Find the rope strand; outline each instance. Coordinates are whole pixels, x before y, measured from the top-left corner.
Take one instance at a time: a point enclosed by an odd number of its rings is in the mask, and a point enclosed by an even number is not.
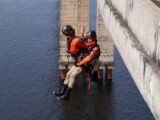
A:
[[[82,12],[81,10],[82,14],[82,23],[81,26],[82,24],[81,28],[82,40],[84,37],[84,31],[85,33],[84,24],[84,0],[82,0],[81,4]]]

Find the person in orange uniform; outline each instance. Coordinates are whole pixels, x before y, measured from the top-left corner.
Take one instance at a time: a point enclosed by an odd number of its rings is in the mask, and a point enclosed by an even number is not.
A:
[[[67,49],[68,47],[67,53],[68,51],[76,62],[81,53],[83,48],[87,48],[91,47],[95,45],[95,42],[86,43],[80,39],[75,35],[75,30],[71,25],[67,25],[62,28],[62,32],[66,37],[67,35]]]
[[[78,61],[80,58],[81,50],[82,48],[86,48],[93,47],[95,44],[94,40],[93,42],[85,43],[79,39],[79,38],[75,36],[75,32],[74,28],[73,28],[69,25],[63,27],[62,32],[66,37],[67,35],[67,41],[68,51],[71,55],[73,58],[75,62],[74,64],[68,72],[67,71],[66,77],[64,81],[64,83],[60,91],[53,91],[53,92],[56,96],[60,96],[59,99],[65,100],[69,98],[69,95],[72,90],[72,89],[76,76],[82,72],[82,68],[81,67],[77,67],[76,65]]]
[[[94,67],[94,64],[95,66],[98,61],[99,63],[100,49],[98,43],[97,45],[97,41],[96,37],[97,39],[96,32],[92,30],[88,32],[86,36],[88,39],[88,43],[90,43],[94,41],[95,43],[96,44],[88,49],[88,54],[84,59],[77,63],[77,67],[88,65]],[[97,69],[99,68],[95,69],[95,72]]]
[[[88,37],[88,42],[90,43],[94,41],[95,43],[96,44],[88,49],[88,54],[84,59],[77,63],[78,68],[79,67],[83,67],[84,71],[90,74],[91,79],[99,83],[103,82],[101,81],[103,80],[98,79],[97,74],[98,71],[100,66],[100,62],[99,57],[101,52],[100,49],[99,44],[98,46],[97,41],[96,37],[97,39],[96,32],[92,30],[90,31],[86,34],[87,39]]]
[[[99,69],[100,63],[99,59],[100,53],[100,49],[97,43],[97,39],[95,38],[97,38],[96,33],[95,31],[90,31],[88,32],[87,32],[86,36],[88,40],[88,44],[95,42],[93,43],[96,43],[92,46],[88,48],[87,52],[87,56],[86,56],[80,61],[76,63],[75,64],[67,73],[66,77],[64,81],[62,89],[60,91],[56,91],[52,92],[57,96],[58,96],[58,99],[65,100],[67,100],[69,97],[72,90],[73,86],[75,82],[76,76],[85,71],[86,72],[88,72],[88,69],[89,71],[91,67],[94,71],[97,71]]]

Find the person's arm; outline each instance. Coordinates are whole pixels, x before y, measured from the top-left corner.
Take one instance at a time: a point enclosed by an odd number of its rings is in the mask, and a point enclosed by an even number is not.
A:
[[[95,42],[89,42],[91,43],[86,43],[87,47],[93,47],[95,44]]]
[[[95,42],[87,43],[85,43],[79,40],[77,44],[79,48],[80,47],[85,48],[93,47],[95,44]]]
[[[95,56],[99,54],[99,48],[97,47],[95,47],[90,54],[81,61],[77,63],[77,66],[81,66],[91,61]]]
[[[83,65],[89,62],[93,59],[94,55],[94,53],[92,51],[91,54],[90,54],[81,61],[77,63],[77,65],[78,67]]]

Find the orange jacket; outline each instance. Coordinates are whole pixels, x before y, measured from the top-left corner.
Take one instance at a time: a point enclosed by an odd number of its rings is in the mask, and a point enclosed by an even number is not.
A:
[[[87,43],[82,42],[79,38],[74,38],[71,43],[69,51],[69,53],[74,54],[74,55],[78,53],[81,47],[82,48],[87,48],[91,47],[95,45],[95,42]]]
[[[77,65],[78,67],[84,65],[89,62],[96,57],[99,57],[100,53],[100,51],[99,46],[98,48],[97,46],[93,48],[89,55],[85,57],[82,61],[78,62]]]

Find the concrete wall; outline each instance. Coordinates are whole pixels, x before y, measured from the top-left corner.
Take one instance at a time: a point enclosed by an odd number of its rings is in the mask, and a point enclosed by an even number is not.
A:
[[[124,61],[134,80],[143,97],[151,110],[154,116],[158,120],[160,120],[160,67],[159,69],[160,63],[159,64],[160,58],[160,9],[149,0],[97,0],[99,10],[105,23],[105,25],[109,32]]]
[[[157,63],[160,67],[160,8],[155,5],[151,0],[144,0],[146,1],[140,0],[110,0],[112,1],[112,5],[115,6],[119,13],[122,15],[124,21],[125,20],[128,24],[128,25],[132,30],[132,31],[136,36],[140,43],[142,44],[148,55],[150,55]]]
[[[101,65],[105,67],[107,66],[113,69],[114,67],[114,45],[112,40],[110,36],[106,30],[107,30],[105,26],[104,22],[101,15],[100,15],[99,11],[97,11],[97,15],[96,28],[97,37],[98,43],[100,47],[101,51],[100,62],[101,60]]]

